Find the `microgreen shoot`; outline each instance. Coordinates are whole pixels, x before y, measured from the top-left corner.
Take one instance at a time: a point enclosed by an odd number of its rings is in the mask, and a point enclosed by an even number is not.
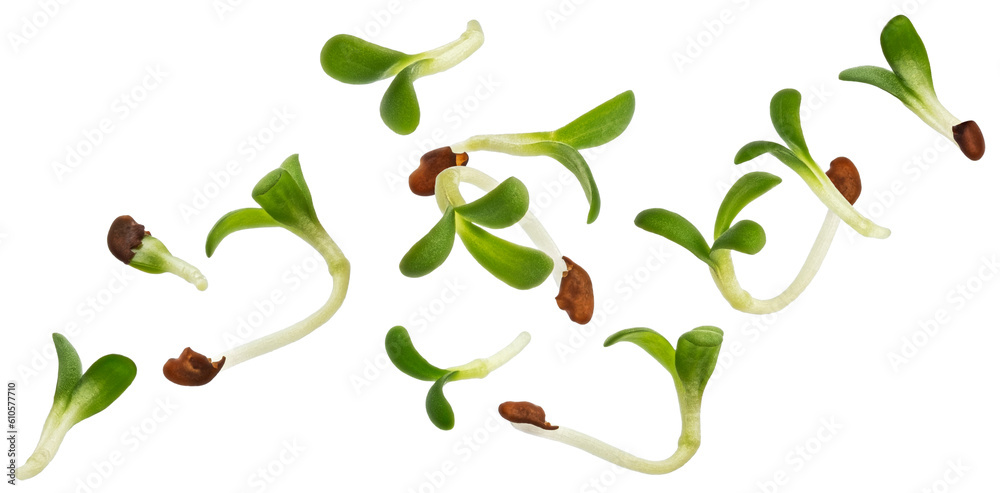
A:
[[[529,289],[539,286],[549,275],[560,287],[557,305],[568,312],[571,319],[580,324],[588,323],[593,313],[593,290],[589,276],[583,269],[561,254],[552,239],[535,216],[528,211],[529,201],[527,188],[519,179],[512,177],[500,183],[481,171],[465,167],[451,167],[440,172],[435,181],[437,203],[443,215],[436,225],[403,256],[399,266],[401,272],[408,277],[423,277],[443,264],[451,252],[456,234],[476,261],[499,280],[517,289]],[[499,229],[510,227],[518,223],[538,249],[522,246],[493,235],[482,228]],[[466,202],[458,188],[462,182],[472,184],[487,193],[473,202]]]
[[[883,53],[892,70],[874,66],[861,66],[845,70],[838,76],[841,80],[866,83],[882,89],[898,99],[909,109],[935,130],[956,144],[968,158],[975,161],[981,159],[985,152],[984,137],[977,123],[971,120],[963,122],[949,112],[939,101],[933,83],[930,64],[925,46],[910,20],[905,15],[898,15],[890,20],[881,33],[880,42]]]
[[[426,154],[421,160],[420,166],[410,178],[411,190],[418,195],[428,196],[434,194],[433,177],[444,167],[467,164],[469,151],[492,151],[518,156],[547,156],[553,158],[568,169],[578,180],[590,205],[587,222],[591,223],[597,219],[601,205],[599,192],[589,165],[579,151],[608,143],[623,133],[631,121],[636,106],[633,91],[626,91],[605,102],[559,129],[552,131],[496,135],[482,135],[474,136],[445,148],[437,149]]]
[[[342,304],[346,295],[350,274],[350,265],[339,248],[320,223],[314,210],[312,196],[302,174],[298,154],[289,157],[280,166],[263,177],[253,189],[252,197],[261,207],[235,210],[221,217],[208,234],[205,253],[211,258],[224,238],[237,231],[254,228],[281,227],[298,236],[319,252],[326,262],[333,284],[330,297],[317,311],[303,320],[279,331],[246,343],[230,350],[214,361],[186,347],[178,358],[170,359],[163,367],[164,375],[175,384],[191,386],[207,384],[223,369],[227,369],[301,339],[329,320]]]
[[[16,468],[16,478],[20,480],[28,479],[40,473],[52,460],[68,431],[76,424],[104,410],[120,396],[132,383],[136,375],[136,365],[127,357],[115,354],[106,355],[98,359],[84,373],[79,355],[70,342],[62,334],[54,333],[53,338],[58,360],[58,374],[52,407],[45,421],[40,438],[35,450],[22,466]]]
[[[350,84],[368,84],[394,76],[381,102],[380,112],[383,122],[394,132],[404,135],[412,133],[418,126],[420,118],[420,109],[413,84],[417,79],[450,69],[471,55],[483,44],[484,36],[480,24],[472,19],[467,25],[467,29],[457,40],[435,49],[413,55],[403,53],[380,46],[350,35],[343,34],[337,35],[327,41],[320,54],[321,65],[327,74],[338,81]]]
[[[714,371],[723,339],[723,332],[716,327],[702,326],[680,335],[676,349],[660,334],[648,328],[627,329],[611,335],[604,343],[605,347],[624,341],[633,343],[648,353],[670,373],[678,398],[681,415],[681,431],[676,452],[665,460],[656,461],[640,458],[578,431],[562,426],[555,426],[545,420],[544,409],[529,402],[505,402],[499,406],[499,413],[520,431],[573,446],[619,466],[647,474],[666,474],[679,468],[689,461],[700,447],[701,439],[701,423],[700,414],[703,395],[708,381]]]
[[[732,223],[747,205],[782,182],[779,177],[765,172],[751,172],[738,179],[720,204],[714,228],[714,243],[710,246],[695,226],[678,214],[664,209],[650,209],[639,212],[634,223],[642,229],[664,237],[682,246],[708,265],[714,281],[726,300],[736,309],[747,313],[764,314],[779,311],[796,299],[812,281],[819,269],[834,239],[841,218],[829,210],[820,231],[800,272],[785,291],[770,299],[762,300],[755,298],[742,288],[737,278],[731,252],[736,251],[753,256],[762,250],[767,240],[763,227],[750,219]],[[841,157],[832,162],[827,175],[851,205],[857,200],[861,190],[861,180],[856,168],[849,159]]]
[[[734,160],[735,164],[741,164],[756,158],[762,154],[769,153],[794,171],[823,203],[842,220],[860,234],[864,236],[882,239],[891,235],[889,230],[876,224],[856,210],[814,160],[810,154],[803,136],[800,119],[801,94],[793,89],[785,89],[776,93],[771,101],[770,108],[771,120],[776,131],[788,147],[773,142],[757,141],[747,144],[738,151]]]
[[[443,389],[446,383],[473,378],[482,379],[520,353],[530,341],[530,335],[526,332],[522,332],[507,346],[490,357],[476,359],[466,364],[444,369],[436,367],[427,362],[416,350],[406,329],[400,325],[388,330],[385,340],[386,351],[393,364],[402,372],[416,379],[434,382],[427,395],[425,405],[427,414],[433,424],[443,430],[451,430],[454,426],[455,420],[453,408],[444,396]]]
[[[176,275],[196,286],[198,290],[204,291],[208,286],[207,280],[198,269],[186,262],[172,255],[162,242],[146,231],[143,225],[137,223],[131,216],[123,215],[114,220],[108,232],[107,241],[109,249],[113,255],[125,264],[147,273],[156,274],[168,272]]]

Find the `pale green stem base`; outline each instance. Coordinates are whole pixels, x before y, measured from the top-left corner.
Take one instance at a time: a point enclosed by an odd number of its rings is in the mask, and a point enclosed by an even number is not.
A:
[[[63,410],[57,411],[54,407],[50,412],[43,426],[43,430],[35,449],[22,466],[16,468],[15,475],[18,480],[30,479],[38,474],[51,462],[68,431],[72,426],[71,420],[63,420]]]
[[[246,343],[230,350],[224,354],[226,361],[221,371],[230,369],[243,362],[280,348],[301,339],[328,321],[342,305],[346,296],[350,275],[350,264],[337,245],[322,227],[318,226],[311,230],[296,234],[302,238],[320,253],[327,264],[333,283],[330,297],[317,311],[303,320],[279,331]]]
[[[427,76],[450,69],[467,58],[481,47],[484,41],[484,35],[480,24],[474,20],[467,22],[467,29],[457,40],[432,50],[415,55],[413,60],[422,60],[427,59],[431,61],[421,65],[414,78]]]
[[[476,359],[464,365],[454,367],[446,369],[447,372],[455,371],[460,373],[453,378],[453,381],[476,378],[480,379],[484,378],[490,373],[505,364],[522,351],[531,340],[529,332],[521,332],[510,344],[493,355],[489,357]]]
[[[735,273],[730,250],[720,250],[712,252],[710,256],[715,265],[710,271],[719,290],[732,307],[743,312],[755,314],[766,314],[776,312],[784,308],[798,297],[812,281],[819,269],[832,243],[841,220],[834,211],[828,211],[825,220],[805,262],[793,282],[779,296],[766,300],[756,299],[741,287]]]
[[[549,140],[552,132],[535,132],[533,133],[482,135],[474,136],[450,146],[453,152],[458,153],[482,151],[498,152],[518,156],[524,156],[535,155],[525,152],[524,146],[542,141]]]
[[[460,183],[468,183],[486,192],[493,190],[499,184],[495,179],[476,169],[462,166],[447,168],[438,175],[435,185],[435,194],[439,208],[443,213],[449,206],[458,207],[466,203],[460,192],[459,187]],[[567,268],[560,252],[554,241],[544,228],[541,223],[529,210],[518,223],[536,247],[550,257],[555,263],[551,277],[558,286],[561,282],[562,277]]]
[[[953,115],[942,105],[934,94],[930,95],[925,95],[920,99],[915,98],[909,101],[904,101],[904,104],[927,124],[957,146],[958,144],[954,137],[953,127],[963,122]]]

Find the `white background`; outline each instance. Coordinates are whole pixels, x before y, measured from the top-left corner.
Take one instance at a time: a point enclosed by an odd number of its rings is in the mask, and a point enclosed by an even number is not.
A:
[[[140,370],[134,385],[106,411],[75,426],[44,473],[19,485],[22,491],[270,491],[486,492],[675,491],[695,492],[986,491],[1000,484],[995,363],[1000,310],[993,272],[980,268],[998,253],[995,146],[998,124],[996,3],[984,1],[893,1],[529,2],[244,2],[220,14],[217,3],[69,2],[49,16],[36,1],[17,0],[0,6],[2,80],[0,258],[4,378],[20,382],[20,461],[31,452],[51,402],[57,366],[44,356],[52,331],[68,332],[86,365],[111,351],[133,357]],[[553,129],[626,89],[636,91],[636,116],[623,136],[588,157],[605,202],[599,220],[586,225],[586,202],[578,186],[554,160],[475,153],[470,164],[501,180],[514,174],[528,185],[540,217],[564,253],[591,272],[599,303],[614,307],[581,329],[555,307],[553,283],[523,293],[505,286],[477,265],[459,243],[443,267],[419,280],[398,273],[399,257],[440,217],[432,200],[410,195],[404,177],[430,138],[434,148],[477,134]],[[824,217],[824,207],[794,174],[770,158],[737,169],[731,163],[737,148],[754,139],[777,140],[767,115],[770,97],[785,86],[801,89],[808,105],[804,134],[818,162],[849,155],[863,174],[860,210],[894,231],[887,241],[859,238],[843,226],[819,275],[801,298],[776,316],[751,316],[732,310],[718,293],[704,265],[678,246],[636,228],[631,221],[642,208],[663,207],[683,214],[708,234],[724,191],[739,173],[762,168],[786,180],[742,214],[767,228],[768,246],[755,257],[736,255],[740,280],[760,298],[779,293],[795,275]],[[256,180],[298,152],[321,219],[353,264],[347,302],[329,323],[300,342],[234,369],[203,388],[179,388],[161,377],[161,364],[187,346],[212,356],[224,350],[242,319],[269,312],[253,335],[265,334],[301,319],[324,301],[331,283],[321,269],[289,281],[313,262],[309,246],[282,230],[254,230],[229,237],[210,261],[203,256],[204,235],[222,213],[249,205]],[[606,335],[635,325],[655,328],[672,341],[694,326],[714,324],[727,331],[722,361],[704,396],[702,449],[682,470],[659,478],[621,470],[580,451],[519,433],[500,421],[495,406],[506,399],[541,403],[553,423],[570,426],[648,458],[671,455],[680,429],[677,403],[668,374],[635,346],[601,347]],[[484,26],[486,44],[463,64],[416,84],[423,115],[415,134],[397,137],[379,119],[378,104],[389,81],[363,86],[344,85],[323,74],[317,56],[328,37],[347,32],[410,53],[453,41],[473,17]],[[886,65],[877,42],[884,22],[907,11],[929,49],[938,94],[953,114],[979,122],[991,146],[982,162],[972,163],[890,96],[872,87],[837,81],[839,70],[862,64]],[[458,424],[446,433],[430,424],[422,405],[429,386],[385,365],[383,335],[397,323],[410,327],[416,345],[434,365],[451,366],[491,354],[526,329],[534,339],[522,354],[488,378],[447,386]],[[149,276],[121,266],[105,249],[106,228],[119,214],[131,214],[178,255],[201,267],[211,284],[203,294],[173,276]],[[58,177],[52,167],[106,118],[113,129],[71,172]],[[914,338],[923,345],[895,368],[888,357]],[[272,139],[266,130],[276,111],[295,115]],[[924,338],[920,326],[940,312],[949,322]],[[277,289],[285,301],[270,311],[263,302]],[[134,91],[143,100],[129,108],[120,97]],[[232,160],[241,171],[214,183]],[[250,154],[249,137],[270,140]],[[457,284],[457,299],[441,292]],[[959,285],[978,290],[963,298]],[[831,421],[836,434],[819,433]]]

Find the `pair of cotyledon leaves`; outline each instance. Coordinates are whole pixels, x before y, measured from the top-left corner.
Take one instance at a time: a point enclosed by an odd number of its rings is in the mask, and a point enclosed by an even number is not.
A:
[[[368,84],[394,76],[380,104],[380,114],[384,123],[394,132],[404,135],[412,133],[419,125],[420,109],[413,83],[418,79],[447,69],[461,61],[479,48],[483,42],[483,33],[477,21],[469,21],[467,31],[456,41],[438,49],[413,55],[386,48],[347,34],[335,35],[324,46],[321,52],[321,64],[325,72],[336,80],[350,84]]]
[[[308,237],[310,229],[318,226],[319,222],[313,206],[312,196],[301,171],[298,153],[286,159],[277,169],[271,171],[261,179],[252,191],[252,198],[262,207],[239,209],[228,213],[218,220],[209,233],[206,243],[206,255],[211,257],[222,240],[228,235],[240,230],[269,227],[283,227],[300,236]]]
[[[515,224],[525,215],[529,206],[528,190],[520,180],[511,177],[475,201],[455,207],[449,206],[438,223],[403,256],[399,266],[401,272],[408,277],[421,277],[431,272],[444,263],[451,251],[457,234],[470,253],[486,270],[505,283],[518,289],[529,289],[540,285],[553,270],[554,262],[548,255],[536,249],[519,245],[495,236],[475,224],[494,229],[506,228]]]

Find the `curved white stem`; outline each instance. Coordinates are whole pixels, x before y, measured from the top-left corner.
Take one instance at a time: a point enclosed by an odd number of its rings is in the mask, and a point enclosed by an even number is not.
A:
[[[333,283],[330,297],[317,311],[303,320],[279,331],[246,343],[230,350],[225,353],[226,361],[221,370],[228,370],[243,362],[277,349],[301,339],[328,321],[341,306],[346,296],[350,275],[350,264],[337,245],[322,227],[318,226],[312,230],[297,234],[306,241],[321,254],[327,264]]]
[[[484,41],[484,35],[480,24],[475,20],[470,20],[467,24],[467,30],[456,40],[438,48],[414,55],[415,60],[430,60],[420,66],[415,78],[428,76],[451,68],[467,58],[481,47]]]
[[[50,412],[43,426],[43,430],[35,449],[23,465],[16,468],[15,475],[18,480],[30,479],[38,474],[51,462],[69,429],[73,426],[71,420],[64,419],[63,410],[58,410],[54,407]]]
[[[476,169],[462,166],[455,166],[442,171],[437,177],[435,185],[435,194],[439,208],[443,213],[449,206],[454,207],[460,206],[466,203],[459,190],[460,183],[468,183],[486,192],[493,190],[499,183],[488,175]],[[541,223],[529,210],[518,223],[536,247],[550,257],[555,263],[551,277],[558,286],[561,282],[563,273],[568,269],[559,250],[554,241],[544,228]]]
[[[529,332],[521,332],[510,344],[493,355],[486,358],[480,358],[463,365],[446,369],[448,371],[456,371],[461,372],[454,380],[468,379],[473,378],[483,378],[493,371],[507,363],[524,349],[531,339]]]
[[[784,308],[798,297],[812,281],[819,269],[832,243],[841,220],[834,211],[829,210],[823,224],[806,260],[795,279],[782,293],[768,300],[760,300],[755,298],[742,288],[736,276],[730,250],[719,250],[711,253],[711,258],[716,265],[710,270],[718,288],[725,298],[736,309],[751,314],[764,314],[776,312]]]

